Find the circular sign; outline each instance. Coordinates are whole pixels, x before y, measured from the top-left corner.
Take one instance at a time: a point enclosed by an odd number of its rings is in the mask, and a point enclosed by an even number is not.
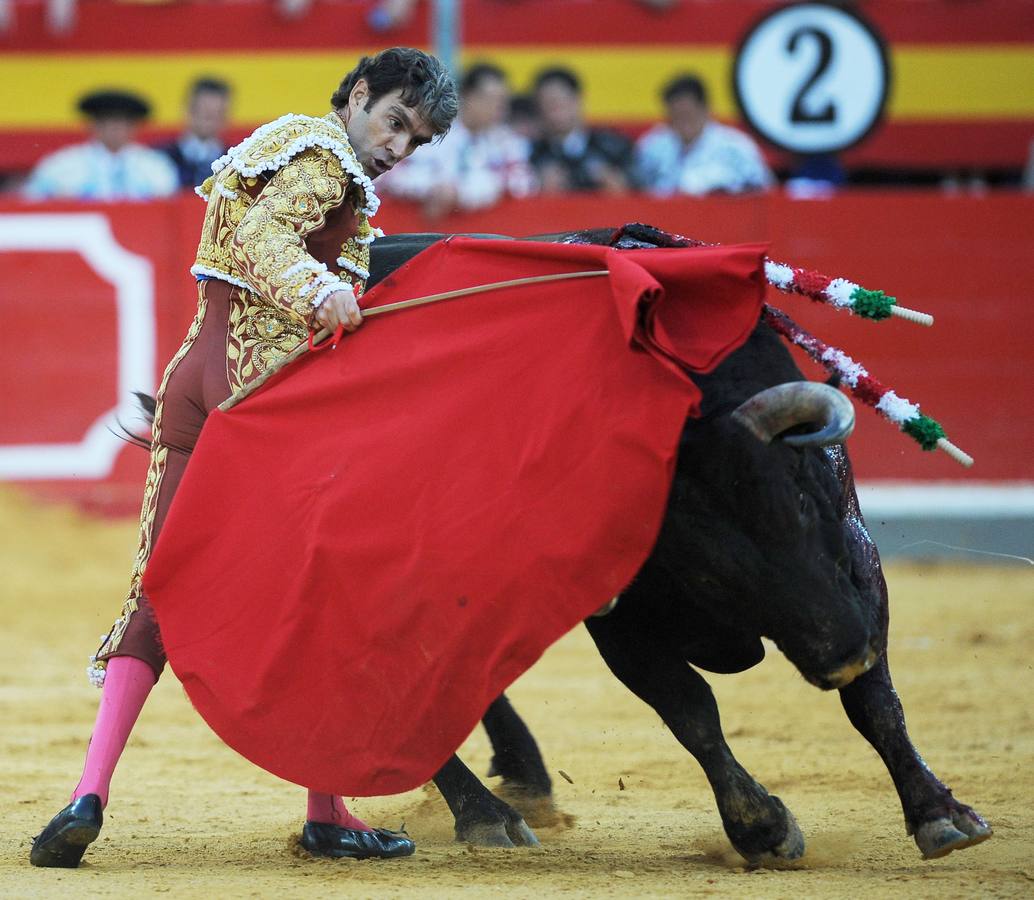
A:
[[[734,63],[734,93],[745,121],[765,139],[788,151],[807,154],[841,151],[861,140],[882,117],[891,78],[884,43],[876,31],[856,14],[839,7],[818,3],[804,3],[781,8],[764,16],[744,37]]]

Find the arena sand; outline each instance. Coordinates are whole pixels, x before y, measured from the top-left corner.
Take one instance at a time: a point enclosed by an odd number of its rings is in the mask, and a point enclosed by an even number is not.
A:
[[[806,857],[790,871],[746,870],[724,837],[708,786],[699,769],[651,712],[608,674],[582,629],[566,637],[514,686],[510,695],[541,742],[562,808],[576,819],[571,827],[540,830],[541,850],[478,850],[452,842],[451,817],[433,789],[353,803],[357,813],[376,825],[406,826],[419,845],[414,858],[388,863],[301,859],[290,848],[303,820],[304,793],[251,766],[222,744],[194,713],[173,676],[167,672],[143,714],[115,780],[104,829],[79,870],[34,870],[27,861],[30,839],[65,802],[78,774],[99,695],[85,680],[86,659],[118,610],[135,541],[134,522],[87,519],[72,509],[37,505],[24,494],[0,489],[3,667],[0,671],[0,897],[88,896],[293,897],[623,896],[836,897],[1034,897],[1034,575],[1029,567],[894,566],[889,569],[892,597],[891,662],[914,740],[936,773],[995,826],[991,841],[937,861],[924,862],[905,831],[897,798],[881,762],[843,716],[836,696],[812,689],[776,652],[749,674],[708,677],[719,699],[727,735],[740,760],[793,810],[809,842]],[[479,730],[461,751],[477,772],[487,771],[488,744]]]

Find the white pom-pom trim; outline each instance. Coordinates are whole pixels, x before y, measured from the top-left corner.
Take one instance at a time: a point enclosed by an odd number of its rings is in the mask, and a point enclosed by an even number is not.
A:
[[[369,271],[343,256],[337,259],[337,264],[343,268],[351,272],[364,281],[369,279],[370,275]]]
[[[361,238],[355,238],[355,243],[363,245],[372,244],[374,240],[385,236],[383,229],[376,227],[371,227],[369,235]]]
[[[340,291],[352,291],[351,286],[338,280],[336,283],[326,285],[319,290],[312,300],[312,305],[313,309],[318,309],[321,304],[333,293]]]
[[[225,186],[219,183],[215,183],[215,188],[220,195],[225,199],[234,200],[238,199],[238,193],[225,187]]]
[[[204,192],[201,185],[194,188],[194,193],[203,200],[207,203],[209,199],[209,195]]]
[[[286,269],[281,273],[280,278],[285,281],[304,271],[311,270],[318,272],[326,272],[327,268],[326,264],[320,263],[313,259],[304,259],[295,263]]]
[[[776,287],[782,290],[786,290],[791,286],[793,279],[793,272],[792,267],[769,260],[765,260],[765,272],[767,280]]]
[[[219,270],[196,264],[190,268],[191,275],[209,277],[224,281],[254,293],[258,293],[253,287],[245,282]]]
[[[850,307],[852,303],[851,295],[860,286],[843,278],[838,278],[831,281],[824,292],[834,305],[840,307]]]
[[[299,296],[304,297],[315,289],[321,284],[328,284],[340,281],[337,276],[328,272],[322,272],[314,277],[307,283],[299,288]]]
[[[880,399],[875,408],[896,424],[900,426],[910,419],[916,418],[921,414],[918,406],[905,399],[900,397],[892,390],[888,390]]]
[[[361,212],[368,216],[375,216],[380,204],[371,179],[366,175],[350,147],[344,127],[327,119],[319,119],[302,115],[288,114],[259,128],[250,136],[211,164],[213,173],[217,173],[229,165],[244,177],[254,177],[266,171],[275,171],[283,167],[294,157],[308,149],[317,146],[330,151],[338,158],[343,168],[364,191],[366,203]],[[246,165],[241,158],[270,133],[283,126],[296,123],[310,125],[320,123],[334,127],[342,134],[339,140],[315,133],[302,135],[292,141],[276,156],[257,165]]]

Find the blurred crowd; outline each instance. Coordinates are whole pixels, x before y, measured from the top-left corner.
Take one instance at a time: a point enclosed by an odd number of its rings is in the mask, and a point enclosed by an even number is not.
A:
[[[586,120],[582,83],[576,71],[560,65],[539,70],[526,94],[514,94],[503,69],[484,61],[472,66],[459,77],[461,112],[449,134],[404,161],[378,180],[378,194],[418,203],[429,221],[455,212],[486,208],[506,198],[585,192],[615,194],[636,191],[661,197],[764,192],[779,184],[758,144],[745,132],[716,120],[711,114],[706,83],[691,71],[675,75],[659,91],[664,117],[635,139],[620,131],[594,125]],[[227,150],[223,137],[230,118],[231,86],[217,78],[201,77],[192,84],[185,99],[183,131],[174,142],[152,148],[137,142],[137,131],[151,112],[145,99],[121,90],[96,91],[81,98],[77,107],[88,123],[89,139],[41,159],[20,187],[28,199],[141,200],[166,196],[198,185],[210,174],[211,163]],[[846,172],[835,155],[801,158],[785,176],[782,187],[798,196],[826,196],[845,184]],[[1034,191],[1034,152],[1022,185]],[[942,181],[945,190],[976,189],[970,182],[958,185]]]
[[[660,196],[763,191],[776,183],[757,144],[747,134],[716,121],[710,115],[705,84],[689,72],[676,77],[661,91],[666,117],[635,141],[623,133],[586,122],[581,81],[575,72],[559,65],[539,71],[528,94],[513,94],[504,71],[491,63],[477,63],[460,76],[461,113],[450,132],[378,179],[379,193],[419,203],[430,220],[454,211],[485,208],[507,197],[599,191],[613,194],[639,190]],[[81,98],[77,107],[88,123],[89,139],[42,158],[25,180],[21,192],[30,199],[139,200],[166,196],[201,183],[210,172],[211,163],[227,150],[222,137],[228,124],[232,94],[229,84],[206,76],[195,81],[186,96],[183,132],[172,144],[151,148],[137,142],[137,131],[151,112],[145,99],[121,90],[95,91]]]
[[[403,162],[379,181],[380,193],[420,202],[428,218],[436,218],[457,208],[467,210],[489,206],[504,197],[598,191],[612,194],[638,190],[664,196],[679,194],[737,193],[768,189],[776,182],[757,145],[744,133],[714,121],[709,114],[706,89],[700,79],[687,73],[672,80],[662,92],[667,117],[636,141],[619,132],[591,125],[585,119],[582,84],[576,73],[565,67],[550,67],[536,74],[530,94],[512,96],[504,71],[485,62],[471,67],[462,77],[460,118],[444,139]]]

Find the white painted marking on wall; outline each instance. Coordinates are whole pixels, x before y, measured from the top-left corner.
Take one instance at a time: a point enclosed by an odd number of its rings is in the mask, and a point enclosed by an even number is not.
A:
[[[155,371],[156,337],[153,267],[147,258],[129,251],[118,243],[104,214],[92,213],[17,213],[0,215],[0,251],[78,252],[92,269],[115,288],[117,320],[118,373],[116,407],[100,412],[79,442],[11,445],[0,447],[0,479],[15,480],[107,477],[124,442],[109,430],[117,427],[117,419],[131,419],[134,414],[133,390],[152,391]]]
[[[1034,482],[934,482],[924,483],[905,481],[869,481],[858,484],[858,493],[863,515],[870,520],[881,517],[894,518],[978,519],[989,518],[1034,518]]]

